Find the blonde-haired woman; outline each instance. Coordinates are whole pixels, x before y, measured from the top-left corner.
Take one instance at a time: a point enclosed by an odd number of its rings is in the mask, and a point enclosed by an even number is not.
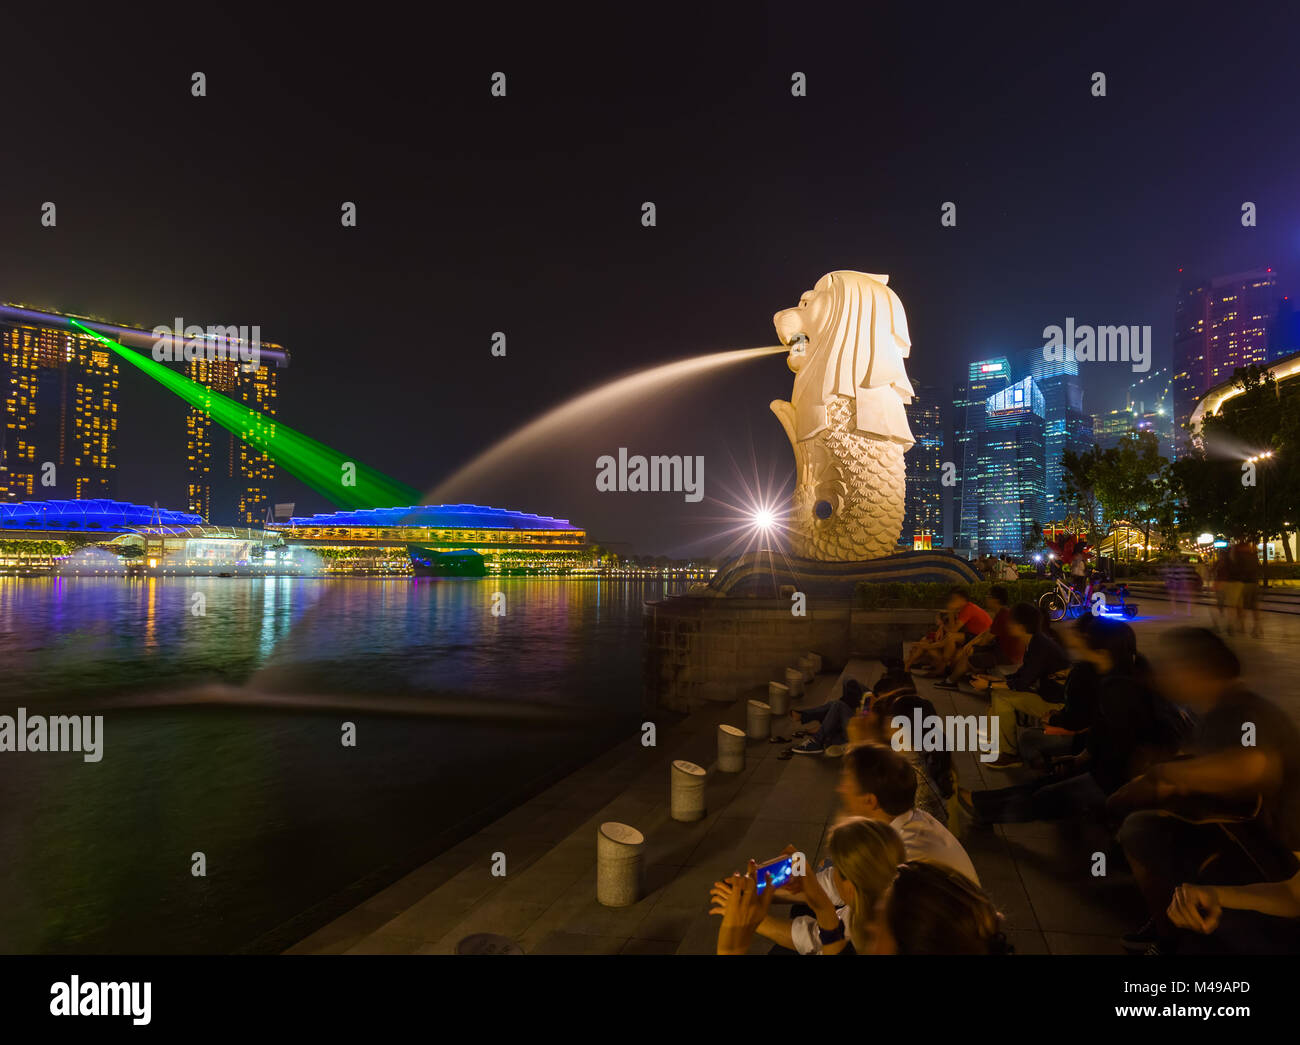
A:
[[[872,952],[871,927],[877,906],[896,876],[898,866],[906,860],[902,839],[891,825],[855,816],[838,822],[832,830],[827,847],[836,889],[844,905],[836,912],[842,924],[838,931],[847,937],[847,942],[828,941],[826,934],[820,934],[825,955],[844,952],[862,954]],[[819,913],[818,924],[823,922]]]
[[[760,935],[800,954],[870,953],[870,928],[872,915],[906,857],[901,837],[888,823],[855,817],[838,821],[829,837],[827,851],[832,864],[813,875],[792,878],[784,885],[773,889],[775,900],[806,905],[813,914],[787,918],[764,911],[754,930]],[[737,890],[736,879],[714,883],[711,913],[723,915],[725,924],[729,901]],[[794,846],[789,846],[784,855],[795,853]]]

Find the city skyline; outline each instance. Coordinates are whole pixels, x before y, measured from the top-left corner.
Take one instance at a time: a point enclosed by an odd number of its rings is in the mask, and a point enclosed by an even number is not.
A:
[[[908,308],[914,347],[908,373],[946,390],[969,362],[1042,345],[1044,327],[1065,322],[1151,326],[1154,369],[1172,365],[1175,300],[1184,273],[1230,273],[1271,266],[1283,282],[1295,278],[1300,214],[1289,179],[1300,145],[1271,131],[1300,115],[1282,68],[1257,59],[1258,42],[1288,39],[1284,17],[1271,11],[1213,33],[1156,12],[1098,13],[1085,32],[1063,31],[1071,16],[1055,12],[1030,27],[1007,14],[953,13],[937,38],[927,18],[898,11],[854,13],[832,39],[802,20],[777,12],[741,24],[707,11],[687,39],[658,26],[608,27],[597,49],[576,34],[537,54],[517,37],[498,42],[482,15],[455,11],[446,28],[465,44],[445,58],[437,87],[425,82],[417,43],[377,35],[301,49],[292,19],[270,13],[254,37],[225,15],[213,18],[202,55],[117,70],[115,93],[102,91],[98,34],[74,23],[52,43],[16,24],[0,85],[13,97],[65,70],[29,103],[32,126],[111,124],[125,156],[151,156],[163,127],[193,143],[238,142],[257,164],[210,164],[198,147],[160,177],[142,178],[129,165],[82,173],[16,164],[0,172],[0,299],[148,327],[180,315],[204,323],[254,324],[295,351],[277,416],[425,492],[500,437],[572,395],[638,369],[711,351],[773,344],[770,316],[832,267],[887,273]],[[594,534],[684,556],[716,539],[721,487],[792,470],[788,447],[763,404],[784,393],[786,369],[775,360],[755,362],[625,415],[599,446],[573,432],[492,478],[464,498],[581,518]],[[152,466],[118,471],[119,495],[132,502],[185,504],[186,441],[157,435],[185,425],[186,410],[123,374],[118,459]],[[706,458],[711,485],[697,508],[594,491],[594,460],[616,448]],[[1081,375],[1090,414],[1120,406],[1134,375],[1124,365],[1093,365]],[[1223,127],[1232,140],[1271,142],[1274,163],[1246,171],[1230,149],[1206,149],[1205,126]],[[869,99],[888,163],[843,121],[843,104]],[[807,194],[794,157],[820,155],[833,144],[839,172]],[[329,504],[282,476],[273,499],[323,511]],[[429,117],[418,131],[387,104],[393,97],[422,98]],[[894,39],[863,67],[855,40]],[[327,174],[300,192],[301,173],[327,157]],[[510,78],[505,98],[490,95],[490,74],[502,68]],[[668,75],[654,55],[670,52],[689,75]],[[193,97],[189,78],[206,65],[207,96]],[[793,71],[808,76],[807,97],[791,97]],[[41,226],[44,201],[58,204],[57,227]],[[1109,74],[1104,98],[1089,90],[1095,69]],[[657,225],[641,225],[643,202],[657,204]],[[356,227],[340,225],[342,204],[356,204]],[[390,56],[376,65],[355,62],[355,51]],[[944,203],[956,204],[956,226],[941,225]],[[1241,224],[1245,201],[1257,208],[1257,224]],[[1273,97],[1266,120],[1255,101]]]
[[[1041,347],[968,363],[968,384],[954,383],[951,402],[944,402],[936,389],[915,382],[916,396],[906,409],[918,442],[908,454],[907,509],[899,547],[921,546],[919,540],[963,550],[1023,553],[1030,522],[1059,524],[1069,510],[1056,502],[1063,450],[1079,452],[1094,443],[1105,450],[1136,431],[1154,431],[1162,453],[1174,458],[1180,448],[1175,403],[1180,374],[1170,375],[1171,366],[1149,369],[1126,386],[1124,406],[1102,413],[1085,410],[1083,371],[1067,351],[1065,362],[1052,362]],[[0,361],[13,377],[8,397],[6,433],[0,433],[0,499],[13,502],[69,495],[69,484],[39,485],[35,443],[15,438],[13,416],[27,401],[28,388],[51,390],[51,381],[41,373],[61,374],[58,425],[43,417],[44,443],[59,446],[58,463],[62,468],[67,423],[67,369],[89,366],[112,386],[100,389],[98,412],[108,415],[101,438],[99,420],[80,416],[91,408],[80,384],[74,387],[73,435],[84,426],[103,440],[89,467],[99,478],[89,478],[76,457],[71,497],[113,497],[118,461],[114,460],[119,365],[103,358],[92,339],[52,322],[44,327],[37,314],[13,303],[2,303],[9,315],[0,317]],[[215,425],[206,410],[190,405],[185,414],[187,488],[177,506],[214,522],[260,525],[283,496],[275,490],[276,468],[273,458]],[[277,371],[289,364],[289,352],[266,341],[266,364],[248,369],[237,362],[194,358],[177,368],[209,389],[231,395],[271,419],[276,415]],[[1274,308],[1273,321],[1251,335],[1244,350],[1233,331],[1219,329],[1197,361],[1214,386],[1236,366],[1272,361],[1287,353],[1295,326],[1285,323],[1287,313]],[[1013,374],[1026,375],[1015,382],[1042,402],[1039,410],[998,404],[1002,419],[991,426],[983,419],[999,393],[1011,387]],[[1269,308],[1285,302],[1271,268],[1204,281],[1199,292],[1266,278]],[[1009,444],[986,432],[1008,428],[1012,416],[1041,419],[1043,431],[1030,436],[1027,450],[1019,435]],[[946,431],[951,433],[959,482],[952,492],[941,481]],[[141,348],[162,328],[128,327],[100,321]],[[1043,462],[1042,475],[1036,478],[1012,466],[1027,454]],[[1015,483],[1018,507],[984,491]],[[59,336],[79,349],[65,353],[51,347]],[[213,513],[215,485],[221,513]],[[967,403],[965,388],[979,389]],[[1174,343],[1175,367],[1181,342]],[[968,518],[960,520],[964,500]]]

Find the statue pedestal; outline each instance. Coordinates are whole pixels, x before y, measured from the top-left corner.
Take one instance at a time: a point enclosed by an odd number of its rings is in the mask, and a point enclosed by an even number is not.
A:
[[[776,598],[792,592],[801,592],[807,595],[851,597],[859,581],[968,584],[979,582],[980,577],[966,561],[953,553],[940,551],[906,551],[886,557],[856,562],[836,562],[797,558],[775,551],[764,550],[745,553],[724,563],[707,586],[707,594]]]

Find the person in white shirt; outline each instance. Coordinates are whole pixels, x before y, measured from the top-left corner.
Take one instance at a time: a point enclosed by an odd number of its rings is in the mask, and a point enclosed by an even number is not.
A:
[[[852,748],[844,757],[838,790],[843,817],[858,817],[888,823],[901,839],[907,861],[922,860],[940,864],[966,877],[973,885],[980,886],[978,875],[965,849],[946,827],[931,815],[914,807],[918,780],[914,769],[902,754],[885,745],[871,744]],[[788,921],[770,913],[759,926],[758,933],[801,954],[818,954],[822,951],[817,917],[801,914]],[[851,914],[838,890],[834,869],[829,864],[816,873],[818,884],[840,914],[841,921],[847,926]],[[776,900],[798,899],[777,890]]]

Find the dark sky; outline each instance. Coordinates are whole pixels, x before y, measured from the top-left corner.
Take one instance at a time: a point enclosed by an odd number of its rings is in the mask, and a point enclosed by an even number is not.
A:
[[[254,324],[294,354],[282,386],[282,419],[423,491],[517,426],[574,394],[635,369],[705,352],[773,343],[771,317],[832,268],[888,273],[907,310],[913,341],[910,374],[948,389],[969,359],[1039,345],[1048,323],[1151,324],[1158,368],[1169,360],[1178,268],[1211,275],[1271,264],[1289,282],[1300,251],[1295,16],[1268,6],[1141,5],[1142,10],[990,11],[990,5],[751,5],[751,11],[658,5],[583,16],[567,5],[467,5],[413,22],[382,8],[292,19],[172,5],[157,19],[116,4],[111,15],[7,15],[0,85],[9,123],[0,175],[0,300],[110,317],[124,323]],[[642,400],[597,432],[572,432],[466,492],[464,499],[574,518],[601,539],[630,541],[641,551],[718,550],[719,506],[744,479],[792,472],[792,455],[766,403],[789,394],[791,377],[778,356],[713,376],[690,393]],[[178,507],[183,501],[183,409],[136,372],[124,374],[119,496]],[[595,458],[625,445],[637,452],[703,454],[707,500],[692,506],[677,495],[595,493]],[[1132,374],[1097,364],[1085,377],[1089,410],[1114,407]],[[328,504],[286,476],[276,497],[322,511]],[[940,228],[940,204],[958,203],[958,228]],[[358,203],[359,227],[340,227],[342,201]],[[40,227],[40,205],[57,202],[58,228]],[[507,98],[489,97],[492,72],[507,73]],[[808,74],[808,97],[790,97],[792,72]],[[190,96],[192,71],[207,73],[208,97]],[[1245,200],[1258,204],[1258,228],[1240,226]],[[1090,96],[1092,72],[1106,72],[1107,97]],[[490,336],[507,333],[507,357],[491,357]],[[645,200],[657,205],[658,227],[640,225]]]

